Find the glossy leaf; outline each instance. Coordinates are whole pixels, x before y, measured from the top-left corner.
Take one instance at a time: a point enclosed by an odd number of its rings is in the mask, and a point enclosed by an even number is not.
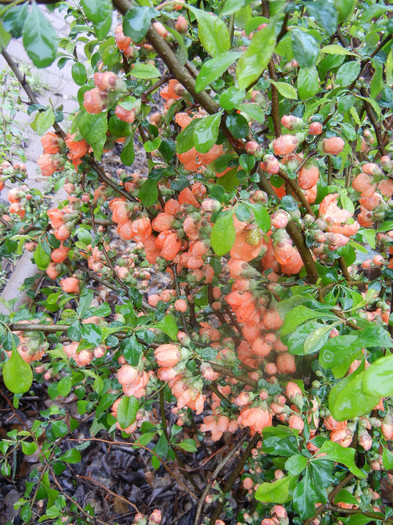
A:
[[[239,104],[244,100],[245,96],[245,89],[239,89],[235,87],[231,87],[222,93],[219,100],[221,107],[227,111],[231,111],[238,107]]]
[[[241,115],[237,113],[234,113],[227,116],[226,121],[226,125],[229,130],[234,138],[240,139],[248,137],[249,132],[249,125],[247,120]]]
[[[215,15],[188,5],[188,7],[197,19],[198,23],[198,36],[201,43],[204,48],[212,57],[216,57],[228,51],[231,46],[228,29],[223,21]]]
[[[283,82],[281,82],[271,81],[271,82],[277,89],[280,94],[285,98],[297,100],[298,98],[297,92],[295,88],[291,85],[287,83]]]
[[[323,27],[328,35],[334,34],[337,28],[338,19],[338,15],[334,5],[324,0],[318,0],[313,2],[309,1],[305,2],[306,7],[311,16],[316,20],[321,27]]]
[[[307,466],[307,461],[306,457],[300,454],[296,454],[291,457],[286,461],[285,465],[285,469],[292,475],[299,475]]]
[[[58,41],[57,33],[50,22],[35,3],[30,13],[28,14],[24,23],[22,34],[23,38],[23,44],[28,55],[36,67],[42,68],[48,67],[55,59],[57,55]]]
[[[61,461],[63,461],[70,464],[75,464],[80,462],[81,460],[81,455],[79,450],[75,449],[68,449],[63,455],[58,458]]]
[[[197,92],[203,91],[209,84],[221,77],[226,70],[240,57],[242,53],[238,52],[229,52],[225,53],[203,63],[200,71],[196,79],[195,88]]]
[[[316,41],[313,36],[297,28],[291,31],[291,36],[292,48],[294,56],[298,63],[301,68],[309,68],[313,66],[316,62],[318,58],[319,54],[319,47]]]
[[[42,112],[38,112],[34,120],[31,125],[32,129],[36,131],[38,135],[42,135],[50,129],[55,122],[55,115],[52,109],[48,109]]]
[[[338,85],[342,87],[346,87],[350,85],[354,81],[355,81],[359,74],[361,69],[361,64],[355,61],[351,61],[343,64],[338,70],[336,76],[336,81]]]
[[[19,394],[27,392],[30,388],[32,384],[33,376],[31,368],[29,364],[23,360],[14,344],[11,355],[4,365],[3,370],[3,380],[6,387],[15,394]]]
[[[275,34],[275,24],[272,22],[266,27],[255,33],[248,48],[238,62],[236,72],[239,88],[245,89],[259,78],[267,66],[274,51],[276,43]]]
[[[341,22],[349,18],[352,14],[355,8],[356,4],[356,0],[333,0],[334,5],[339,15],[339,22]]]
[[[153,326],[156,328],[158,328],[166,333],[171,339],[176,341],[177,339],[178,329],[175,318],[170,314],[168,314],[160,321]]]
[[[79,122],[79,128],[82,135],[92,148],[96,159],[100,160],[106,140],[107,127],[108,127],[107,117],[106,113],[92,114],[86,112],[81,118]]]
[[[283,336],[288,335],[292,333],[294,329],[304,322],[311,319],[320,318],[321,314],[318,312],[314,311],[307,307],[303,305],[297,306],[285,316],[284,322],[280,329],[280,334]],[[335,318],[335,316],[331,316],[330,318]]]
[[[126,429],[129,426],[135,421],[137,413],[139,409],[139,405],[138,401],[135,397],[131,396],[132,397],[123,396],[118,407],[117,415],[117,419],[122,429]]]
[[[391,354],[380,358],[373,363],[364,373],[362,388],[365,393],[375,396],[384,397],[388,397],[393,395],[393,355]]]
[[[313,515],[315,511],[315,504],[325,502],[321,495],[320,491],[318,490],[313,481],[310,474],[309,469],[307,469],[303,479],[297,483],[293,493],[293,506],[296,511],[303,520]]]
[[[130,9],[125,15],[123,19],[123,27],[124,35],[130,37],[134,43],[138,43],[142,42],[146,35],[150,25],[151,20],[154,15],[154,11],[150,8],[146,6],[138,6]]]
[[[195,148],[199,153],[207,153],[213,146],[216,142],[218,134],[220,124],[221,120],[221,112],[214,114],[197,120],[193,130],[193,140]]]
[[[211,233],[210,239],[212,248],[217,255],[224,255],[229,252],[233,245],[235,241],[236,235],[236,231],[233,222],[233,210],[228,210],[223,213],[220,216],[214,224]]]
[[[80,62],[77,62],[73,64],[72,69],[72,77],[74,81],[77,85],[81,86],[86,83],[87,79],[87,74],[85,65]]]
[[[266,208],[261,204],[247,203],[248,207],[252,210],[254,215],[255,221],[261,230],[266,233],[270,230],[271,226],[271,220],[268,212]]]
[[[328,440],[322,445],[322,446],[319,452],[325,454],[324,458],[329,459],[335,462],[340,463],[346,466],[353,474],[359,478],[363,478],[367,476],[356,466],[355,459],[355,449],[350,447],[344,447],[338,443]]]
[[[318,74],[317,70],[315,66],[308,68],[300,68],[298,75],[297,81],[298,93],[301,100],[304,100],[312,97],[318,92],[319,84]]]
[[[287,502],[291,499],[291,491],[296,483],[297,479],[297,476],[286,476],[274,482],[270,483],[264,483],[260,484],[255,493],[255,498],[259,501],[267,503],[283,504]]]
[[[331,389],[329,396],[329,409],[333,417],[338,421],[342,421],[350,419],[369,413],[379,402],[381,395],[371,394],[366,393],[362,387],[364,378],[364,371],[357,374],[353,374],[343,379]]]
[[[134,77],[139,79],[143,79],[145,80],[157,78],[161,76],[161,74],[158,69],[154,66],[150,64],[146,64],[138,63],[132,68],[130,75]]]
[[[251,0],[225,0],[225,2],[221,12],[220,15],[221,16],[229,15],[238,11],[242,9],[251,3]]]

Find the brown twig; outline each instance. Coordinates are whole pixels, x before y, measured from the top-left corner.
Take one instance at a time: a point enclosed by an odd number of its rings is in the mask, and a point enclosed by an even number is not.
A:
[[[181,480],[168,466],[163,460],[155,451],[150,449],[146,446],[142,445],[138,442],[120,441],[112,441],[93,437],[88,438],[70,438],[67,440],[72,441],[80,442],[93,441],[106,443],[112,446],[120,445],[123,446],[135,446],[143,449],[149,452],[155,456],[161,463],[167,472],[176,479],[176,480],[195,500],[199,499],[196,496]]]
[[[381,132],[380,127],[375,117],[373,109],[371,104],[367,100],[363,100],[363,104],[366,112],[371,123],[374,129],[378,145],[378,148],[382,156],[383,155],[387,155],[387,152],[385,148],[383,138]],[[367,98],[368,96],[366,89],[361,87],[360,91],[363,97]]]
[[[14,415],[20,422],[29,434],[36,445],[41,457],[47,468],[50,472],[54,482],[57,487],[62,495],[69,501],[78,508],[79,511],[89,520],[94,520],[94,522],[103,525],[108,525],[107,523],[95,517],[94,518],[89,514],[70,496],[64,491],[56,476],[54,471],[52,467],[46,457],[39,443],[34,434],[23,419],[21,418],[15,410],[9,398],[0,389],[0,393],[6,401],[10,407]]]
[[[246,436],[242,436],[244,437],[236,444],[234,448],[225,455],[223,459],[219,462],[203,492],[198,504],[197,511],[195,516],[194,525],[199,525],[200,519],[205,501],[207,496],[211,489],[219,473],[233,456],[239,448],[243,442]]]
[[[124,497],[112,491],[100,482],[89,476],[85,476],[77,474],[76,473],[76,477],[82,479],[86,480],[90,482],[99,486],[107,492],[113,496],[121,500],[129,505],[133,507],[136,512],[139,513],[139,511],[136,505],[128,500]]]
[[[223,489],[224,494],[229,492],[243,468],[250,455],[252,450],[255,446],[261,436],[259,434],[255,434],[253,438],[248,445],[247,449],[242,456],[240,461],[236,467],[233,471]],[[225,501],[224,497],[215,510],[210,521],[210,525],[214,525],[220,514],[224,506],[226,499]]]
[[[232,378],[236,379],[241,382],[248,385],[255,387],[257,387],[258,383],[258,382],[248,377],[247,375],[243,374],[238,375],[236,374],[230,369],[224,366],[212,362],[210,363],[214,371]]]

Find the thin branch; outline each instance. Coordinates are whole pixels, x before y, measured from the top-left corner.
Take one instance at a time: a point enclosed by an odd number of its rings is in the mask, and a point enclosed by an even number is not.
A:
[[[241,472],[253,449],[261,437],[260,434],[255,434],[253,438],[248,445],[247,449],[242,456],[240,461],[232,472],[228,480],[223,489],[223,493],[228,493],[231,489],[237,478]],[[225,504],[226,499],[223,499],[216,508],[210,521],[210,525],[214,525],[220,514]]]
[[[124,497],[112,491],[100,482],[89,476],[85,476],[77,474],[76,473],[76,477],[82,479],[86,480],[101,487],[102,488],[107,492],[113,496],[121,500],[129,505],[133,507],[136,512],[139,513],[139,511],[136,505],[128,500]]]

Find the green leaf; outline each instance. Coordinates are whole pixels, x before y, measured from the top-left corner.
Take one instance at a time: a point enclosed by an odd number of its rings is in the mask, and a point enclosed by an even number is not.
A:
[[[6,31],[10,33],[15,38],[20,38],[22,35],[23,26],[28,12],[28,4],[24,4],[22,5],[18,5],[12,8],[7,11],[2,19],[3,26]]]
[[[127,138],[124,144],[122,151],[120,155],[120,158],[123,164],[127,166],[131,166],[133,163],[135,159],[135,153],[133,141],[134,133],[132,133],[132,135]]]
[[[319,47],[317,42],[310,34],[306,33],[300,29],[296,28],[291,31],[291,36],[292,48],[294,56],[298,63],[301,68],[308,68],[313,66],[316,62],[318,58],[319,54]]]
[[[157,78],[161,76],[161,74],[158,69],[154,66],[150,64],[137,63],[132,69],[130,73],[133,77],[140,79],[152,79]]]
[[[186,46],[182,35],[177,31],[169,26],[165,24],[164,25],[168,32],[169,31],[176,40],[178,45],[176,50],[175,53],[176,56],[181,65],[183,65],[187,62],[188,58],[188,50]]]
[[[380,62],[379,62],[375,60],[374,59],[373,64],[375,70],[370,86],[370,98],[377,99],[375,98],[379,95],[383,88],[383,68]]]
[[[94,297],[94,293],[93,290],[87,289],[86,288],[80,296],[78,306],[76,310],[78,314],[82,317],[84,317],[84,315],[88,310],[89,309]],[[79,233],[78,236],[79,238]]]
[[[193,133],[199,119],[195,119],[190,122],[191,123],[181,131],[177,137],[176,144],[176,152],[179,154],[189,151],[194,145],[194,140]]]
[[[130,365],[134,367],[138,365],[143,351],[143,347],[141,343],[140,343],[137,338],[134,334],[125,340],[124,347],[122,344],[122,349],[124,357]]]
[[[336,325],[338,323],[333,323],[333,324],[321,326],[312,331],[305,340],[303,350],[304,355],[309,355],[316,352],[320,350],[323,344],[328,340],[330,332]]]
[[[240,103],[244,100],[245,96],[245,89],[239,89],[235,87],[231,87],[222,93],[219,100],[220,106],[227,111],[231,111],[237,108]]]
[[[270,437],[265,437],[262,448],[263,452],[270,454],[283,456],[288,457],[298,454],[297,438],[293,435],[287,435],[283,438],[274,436]],[[264,436],[269,434],[264,433]]]
[[[270,230],[271,226],[271,222],[269,214],[267,210],[264,205],[260,204],[251,203],[247,203],[247,206],[253,211],[255,220],[258,226],[262,231],[266,233]]]
[[[345,524],[346,525],[365,525],[372,522],[375,523],[376,518],[372,518],[365,516],[361,514],[355,514],[346,519]]]
[[[168,452],[169,446],[167,439],[164,433],[162,433],[158,441],[153,450],[161,457],[166,458]]]
[[[280,335],[285,336],[291,334],[299,325],[310,319],[320,318],[321,312],[314,311],[307,307],[303,305],[299,305],[294,308],[285,315],[284,322],[280,329]]]
[[[344,447],[337,443],[327,440],[322,446],[319,452],[327,455],[323,458],[345,465],[350,471],[354,475],[359,478],[364,478],[367,476],[356,466],[355,459],[355,449],[350,447]]]
[[[250,103],[245,103],[237,106],[237,110],[238,109],[252,119],[255,120],[260,123],[264,123],[266,118],[266,116],[264,112],[258,104]]]
[[[310,2],[312,1],[305,2],[305,6],[310,14],[326,32],[329,36],[334,34],[337,28],[338,18],[337,12],[334,6],[330,3],[323,0],[319,0]]]
[[[55,59],[57,55],[58,43],[57,33],[50,22],[38,7],[34,4],[31,11],[27,16],[24,24],[22,33],[23,39],[23,44],[28,55],[36,67],[41,68],[48,67]]]
[[[139,440],[137,441],[141,444],[139,445],[145,446],[150,443],[155,436],[156,434],[156,432],[147,432],[140,436]]]
[[[249,131],[249,125],[247,120],[241,115],[237,113],[234,113],[227,116],[226,121],[226,125],[229,130],[233,136],[235,138],[239,139],[248,137]]]
[[[94,324],[89,323],[87,324],[82,324],[82,339],[94,346],[98,346],[102,341],[102,334],[100,329],[99,326],[94,325]]]
[[[118,407],[117,418],[120,425],[122,429],[126,429],[129,426],[135,421],[137,413],[139,409],[139,405],[138,401],[135,397],[131,396],[131,397],[124,396],[121,400]]]
[[[174,317],[170,314],[168,314],[160,321],[154,325],[154,328],[157,328],[165,332],[171,339],[176,341],[177,340],[178,328]]]
[[[240,10],[250,4],[252,0],[226,0],[222,9],[220,16],[226,16],[234,13]]]
[[[364,373],[364,376],[362,386],[363,391],[367,394],[380,397],[388,397],[393,395],[393,355],[391,354],[380,358],[373,363]]]
[[[197,120],[196,124],[193,130],[193,140],[195,148],[199,153],[206,153],[212,148],[215,143],[217,139],[220,124],[221,120],[221,112],[220,112]]]
[[[310,474],[309,470],[308,468],[302,480],[298,482],[293,493],[293,506],[296,511],[303,520],[313,515],[315,511],[315,504],[319,502],[323,503],[327,500],[323,498],[322,499],[320,491],[317,491]]]
[[[148,31],[152,17],[154,16],[154,11],[150,7],[144,6],[139,7],[134,7],[129,10],[125,15],[123,19],[123,28],[124,34],[132,39],[136,43],[141,43],[145,37]]]
[[[343,489],[336,495],[334,499],[334,503],[336,504],[341,502],[354,505],[359,505],[359,501],[347,490]]]
[[[343,379],[331,389],[329,396],[329,409],[333,417],[338,421],[342,421],[360,416],[369,413],[378,403],[381,396],[373,394],[367,394],[362,388],[364,377],[364,371],[357,374],[353,373],[349,376]]]
[[[386,77],[386,84],[388,85],[392,85],[393,83],[393,49],[391,49],[386,59],[385,65]]]
[[[55,117],[54,113],[52,109],[48,109],[42,112],[38,112],[34,120],[31,124],[32,129],[36,131],[38,135],[43,135],[55,122]]]
[[[157,201],[158,195],[158,189],[157,182],[151,179],[147,179],[142,185],[139,191],[138,196],[144,206],[149,207],[153,205]]]
[[[59,381],[57,385],[58,394],[64,397],[68,396],[71,390],[71,377],[69,376],[65,376]]]
[[[81,455],[79,450],[75,449],[69,449],[61,456],[58,459],[67,463],[71,464],[75,464],[81,461]]]
[[[356,4],[356,0],[333,0],[334,5],[339,15],[339,21],[340,23],[349,18],[352,14],[355,8]]]
[[[81,118],[79,122],[79,130],[83,137],[89,144],[92,148],[96,159],[100,160],[106,140],[106,135],[108,126],[106,113],[92,114],[86,112]]]
[[[197,450],[197,448],[194,440],[192,439],[186,439],[181,442],[177,444],[177,446],[188,452],[196,452]]]
[[[274,51],[276,43],[275,34],[275,23],[272,22],[266,27],[255,33],[248,48],[238,62],[236,72],[239,88],[245,89],[259,78],[267,66]]]
[[[335,55],[346,55],[357,56],[357,55],[349,50],[349,49],[345,48],[338,44],[331,44],[333,45],[328,45],[323,47],[321,50],[323,53]]]
[[[25,393],[29,390],[32,384],[33,377],[31,368],[29,364],[23,360],[14,343],[11,356],[4,365],[3,370],[3,378],[5,386],[12,392],[15,394]]]
[[[230,50],[231,44],[228,30],[224,22],[215,15],[188,5],[188,7],[198,20],[198,36],[201,43],[204,48],[212,57],[216,57]]]
[[[384,446],[383,451],[382,459],[383,467],[386,469],[384,470],[389,470],[393,469],[393,452],[392,452],[388,449],[385,447]]]
[[[220,216],[214,224],[211,233],[210,239],[212,248],[216,254],[220,256],[224,255],[229,252],[233,245],[235,241],[236,235],[236,231],[233,222],[233,210],[228,210],[223,213]]]
[[[50,262],[50,256],[46,251],[40,241],[34,253],[34,260],[38,268],[43,271],[49,266]]]
[[[257,489],[255,494],[255,498],[259,501],[266,503],[284,504],[292,499],[291,492],[297,480],[297,476],[286,476],[272,483],[262,483]]]
[[[87,74],[85,65],[80,62],[77,62],[73,64],[72,69],[72,77],[74,81],[77,85],[81,86],[85,84],[87,80]]]
[[[53,421],[52,424],[52,431],[55,438],[62,437],[68,434],[69,430],[67,424],[62,420],[58,420],[60,421]]]
[[[293,99],[297,100],[298,98],[297,92],[295,88],[291,85],[285,82],[280,82],[272,81],[271,79],[271,83],[276,87],[278,91],[284,98]]]
[[[108,13],[112,8],[112,3],[108,0],[81,0],[84,12],[87,18],[95,24],[106,20]]]
[[[11,34],[5,30],[3,23],[0,20],[0,50],[3,49],[5,49],[8,45],[11,39]]]
[[[241,56],[242,52],[227,52],[203,63],[203,64],[195,82],[195,88],[197,92],[201,92],[211,83],[222,76],[225,71]]]
[[[299,96],[301,100],[304,100],[312,97],[318,92],[319,86],[319,81],[317,69],[314,65],[313,67],[309,68],[300,68],[297,79],[297,84]]]
[[[300,474],[307,466],[307,460],[304,455],[298,454],[291,457],[287,460],[285,464],[285,468],[289,473],[290,474],[296,476]]]
[[[346,87],[350,85],[354,81],[355,81],[359,74],[361,69],[360,63],[355,61],[351,61],[343,64],[338,70],[336,76],[336,82],[338,86],[342,87]]]
[[[34,454],[38,447],[36,443],[34,442],[32,442],[22,441],[22,450],[25,455],[30,455]]]

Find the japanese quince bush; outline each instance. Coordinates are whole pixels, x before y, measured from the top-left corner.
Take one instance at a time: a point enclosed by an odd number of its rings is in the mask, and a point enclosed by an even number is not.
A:
[[[44,473],[34,472],[18,505],[24,523],[52,519],[56,523],[85,523],[95,519],[93,509],[80,507],[58,478],[68,463],[78,463],[84,446],[73,433],[83,420],[89,421],[92,440],[104,436],[150,451],[153,468],[166,467],[195,505],[195,523],[280,524],[387,523],[393,520],[387,496],[393,483],[393,358],[392,353],[393,205],[392,121],[393,41],[392,6],[372,1],[274,1],[224,0],[207,2],[98,0],[54,4],[70,22],[70,37],[59,39],[45,13],[34,2],[2,7],[0,32],[3,56],[27,93],[33,129],[41,136],[42,152],[37,163],[51,190],[64,188],[68,198],[56,205],[38,190],[29,187],[24,166],[9,152],[0,167],[0,185],[15,183],[1,216],[2,258],[29,249],[45,281],[36,294],[34,278],[24,284],[32,303],[0,317],[4,396],[15,408],[39,382],[54,400],[74,395],[80,418],[73,418],[55,405],[23,431],[13,431],[0,443],[2,475],[10,476],[10,451],[21,446],[25,454],[40,454]],[[11,38],[20,38],[36,67],[72,64],[72,79],[78,86],[78,111],[67,121],[60,107],[39,105],[6,49]],[[135,500],[134,524],[169,522],[177,517],[139,511]],[[198,468],[210,463],[211,476],[194,475]],[[112,28],[113,8],[118,12],[118,24]],[[183,468],[192,461],[195,472]],[[33,502],[44,501],[38,511]]]

